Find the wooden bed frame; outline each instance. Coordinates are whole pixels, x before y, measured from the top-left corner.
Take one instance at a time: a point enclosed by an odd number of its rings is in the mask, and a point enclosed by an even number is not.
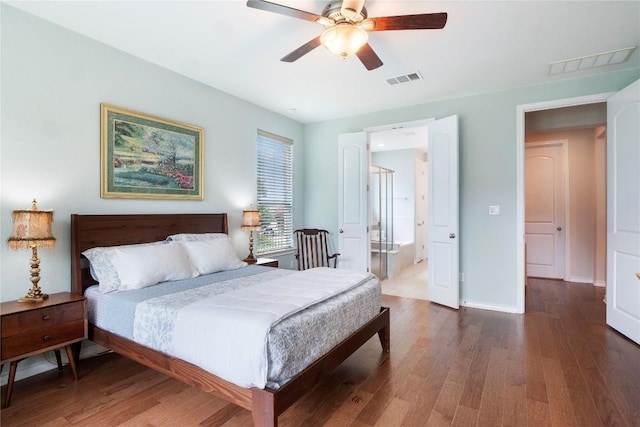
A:
[[[390,320],[388,308],[382,306],[379,314],[321,358],[278,389],[243,388],[222,379],[192,364],[138,344],[89,324],[89,339],[113,351],[162,373],[168,375],[251,411],[255,426],[277,426],[278,415],[282,413],[300,397],[339,365],[373,336],[378,334],[383,350],[388,353],[390,349]],[[72,292],[82,295],[87,287],[96,283],[89,274],[88,263],[80,254],[85,250],[93,247],[123,245],[164,240],[170,234],[183,233],[228,232],[227,214],[152,214],[130,215],[71,215],[71,266]]]

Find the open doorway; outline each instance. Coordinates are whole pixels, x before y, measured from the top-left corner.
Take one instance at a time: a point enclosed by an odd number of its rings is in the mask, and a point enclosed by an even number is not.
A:
[[[371,271],[382,280],[384,293],[426,299],[427,275],[427,161],[428,127],[423,122],[413,123],[398,124],[375,130],[367,129],[371,153],[370,166],[370,192],[371,196],[370,219],[370,237]]]
[[[426,198],[427,179],[426,174],[428,135],[427,126],[393,126],[395,128],[368,133],[371,152],[370,166],[371,220],[371,262],[372,272],[378,271],[381,279],[393,278],[410,266],[426,260],[427,219]]]
[[[436,120],[432,119],[428,121],[428,187],[427,194],[428,244],[427,293],[430,301],[456,309],[460,306],[459,259],[459,201],[458,166],[459,160],[458,149],[459,145],[458,116],[453,115]],[[370,145],[370,129],[364,129],[364,132],[338,134],[338,247],[341,254],[341,267],[361,271],[370,271],[370,214],[369,173],[371,153]]]
[[[518,247],[518,277],[523,278],[518,287],[518,307],[520,312],[524,312],[524,289],[527,275],[562,279],[568,281],[592,283],[599,286],[605,286],[606,244],[606,100],[610,93],[591,96],[518,106],[518,226],[523,231],[518,233],[522,240]],[[536,163],[553,163],[544,154],[537,156],[527,156],[527,146],[541,148],[564,144],[563,174],[565,193],[563,199],[565,212],[561,215],[562,223],[550,223],[547,231],[534,236],[527,224],[527,219],[540,219],[540,202],[546,198],[539,195],[538,206],[526,206],[530,195],[541,189],[528,188],[527,179],[543,178],[546,174],[527,171],[527,157],[533,158],[528,167]],[[561,266],[553,276],[546,276],[538,267],[546,263],[556,262],[560,256]],[[547,195],[547,208],[556,204],[555,198]],[[543,250],[538,243],[546,240],[548,251]],[[560,246],[556,238],[562,236]]]
[[[606,102],[531,112],[525,114],[525,242],[527,246],[527,271],[529,276],[592,284],[602,286],[605,282],[606,248]]]

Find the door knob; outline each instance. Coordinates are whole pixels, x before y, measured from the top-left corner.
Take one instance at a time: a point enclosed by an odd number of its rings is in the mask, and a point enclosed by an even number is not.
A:
[[[562,231],[562,227],[557,227],[557,231]]]
[[[456,234],[454,233],[450,233],[449,236],[450,239],[454,239],[456,236]]]
[[[343,233],[344,232],[343,229],[339,229],[339,233]]]

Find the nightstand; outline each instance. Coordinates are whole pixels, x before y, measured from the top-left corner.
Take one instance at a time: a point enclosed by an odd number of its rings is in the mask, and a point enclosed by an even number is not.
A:
[[[256,264],[256,265],[260,265],[269,267],[273,267],[278,268],[278,261],[277,259],[265,258],[258,258]]]
[[[59,369],[61,369],[60,349],[64,346],[75,381],[78,378],[72,344],[88,338],[88,325],[86,299],[82,296],[64,292],[50,295],[48,299],[40,303],[20,303],[16,301],[0,303],[1,355],[0,365],[10,362],[10,366],[5,403],[5,407],[9,407],[18,362],[28,357],[54,350],[56,354]]]

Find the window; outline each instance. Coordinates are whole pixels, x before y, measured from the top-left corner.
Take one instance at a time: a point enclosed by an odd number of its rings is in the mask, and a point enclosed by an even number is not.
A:
[[[292,161],[293,141],[270,133],[259,130],[257,138],[257,203],[260,214],[261,229],[257,237],[256,253],[261,254],[293,248],[293,196]]]

